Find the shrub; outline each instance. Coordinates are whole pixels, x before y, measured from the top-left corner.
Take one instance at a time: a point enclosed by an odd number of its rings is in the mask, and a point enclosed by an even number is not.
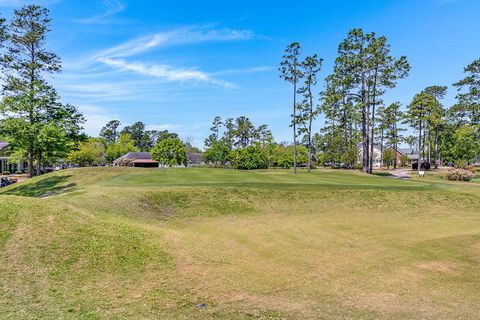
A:
[[[470,181],[472,180],[474,176],[473,173],[467,170],[456,168],[448,171],[447,175],[447,179],[451,181]]]
[[[408,162],[408,156],[406,155],[402,155],[400,158],[400,166],[403,167],[407,166]]]
[[[390,148],[383,152],[382,158],[383,164],[387,166],[387,168],[390,168],[390,166],[393,166],[396,160],[396,154],[394,150]]]
[[[10,175],[10,172],[8,171],[4,171],[3,170],[2,175]]]
[[[470,166],[466,166],[465,169],[465,170],[469,171],[474,174],[476,173],[476,169],[475,165],[468,165]]]
[[[229,160],[229,156],[231,151],[230,147],[223,141],[216,141],[204,152],[203,157],[208,164],[217,167],[221,167],[226,165]]]
[[[463,168],[467,166],[467,161],[463,160],[455,160],[454,163],[455,167],[459,168]]]
[[[293,167],[293,146],[289,146],[277,145],[274,151],[274,159],[273,164],[278,167],[287,169]],[[308,162],[308,150],[305,146],[297,145],[297,166],[305,166]]]
[[[20,171],[16,171],[15,174],[18,174],[16,175],[21,174],[24,172]]]
[[[259,147],[255,146],[247,146],[249,147],[236,149],[232,151],[230,157],[232,166],[237,169],[249,170],[256,169],[262,169],[267,168],[267,164],[264,159],[261,151]]]
[[[152,159],[156,160],[161,164],[166,166],[187,165],[187,150],[185,145],[180,139],[171,137],[163,140],[159,141],[156,146],[152,148],[151,153]]]

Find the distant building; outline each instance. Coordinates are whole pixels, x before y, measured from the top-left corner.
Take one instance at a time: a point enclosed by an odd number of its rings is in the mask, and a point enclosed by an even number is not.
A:
[[[374,145],[373,146],[373,167],[379,167],[381,166],[382,154],[382,149],[381,145],[377,144],[376,144]],[[362,143],[357,144],[358,152],[358,159],[359,163],[361,163],[363,158],[363,147]],[[371,146],[370,144],[369,149],[369,151]]]
[[[113,164],[117,166],[143,167],[159,167],[159,162],[151,159],[151,156],[149,152],[130,152],[114,160]]]
[[[409,164],[418,160],[419,152],[416,150],[409,148],[398,148],[396,149],[392,147],[383,147],[379,144],[375,144],[373,147],[373,167],[380,167],[382,163],[382,153],[389,149],[393,150],[395,152],[397,164],[398,166],[401,165],[401,157],[406,156]],[[363,148],[361,143],[357,145],[358,149],[358,160],[361,164],[363,155]]]
[[[402,163],[402,157],[406,156],[407,160],[407,163],[411,163],[414,161],[418,160],[418,151],[415,150],[410,148],[398,148],[396,149],[392,147],[386,148],[395,151],[397,166],[400,166]]]
[[[401,155],[406,155],[409,162],[415,161],[419,159],[419,152],[416,150],[409,148],[399,148],[398,151]]]
[[[18,172],[22,172],[26,168],[26,164],[24,162],[20,161],[17,163],[9,161],[9,157],[11,153],[11,151],[7,142],[0,141],[0,173],[7,172],[13,173]]]
[[[203,158],[203,154],[201,153],[188,152],[187,155],[187,166],[192,167],[198,166],[202,166],[204,163]]]

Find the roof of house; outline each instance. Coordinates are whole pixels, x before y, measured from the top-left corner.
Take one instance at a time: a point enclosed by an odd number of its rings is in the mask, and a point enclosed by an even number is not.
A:
[[[419,152],[416,150],[409,148],[399,148],[398,151],[403,154],[408,156],[409,155],[418,155]]]
[[[130,152],[120,157],[113,161],[114,163],[118,163],[119,161],[126,160],[136,160],[140,159],[149,160],[151,159],[151,156],[149,152]]]
[[[187,153],[188,162],[199,163],[202,161],[202,153],[198,153],[191,152]]]
[[[0,141],[0,150],[4,149],[5,148],[9,145],[8,142],[6,142]]]

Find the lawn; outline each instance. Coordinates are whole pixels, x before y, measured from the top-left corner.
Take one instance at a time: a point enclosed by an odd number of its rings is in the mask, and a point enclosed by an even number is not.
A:
[[[68,170],[47,175],[0,190],[0,319],[197,319],[202,318],[225,319],[273,318],[290,319],[413,319],[475,319],[480,313],[480,188],[472,184],[448,183],[436,179],[404,180],[345,171],[317,170],[310,175],[302,171],[296,176],[285,170],[241,171],[217,169],[170,169],[92,168]]]

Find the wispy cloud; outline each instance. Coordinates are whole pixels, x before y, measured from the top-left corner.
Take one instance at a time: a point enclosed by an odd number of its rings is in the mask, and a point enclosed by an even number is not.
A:
[[[119,70],[124,71],[130,71],[147,76],[159,78],[173,82],[184,82],[188,81],[201,82],[205,82],[226,87],[232,87],[233,85],[225,81],[212,78],[210,75],[204,72],[192,69],[184,69],[162,64],[150,64],[139,62],[128,62],[121,59],[99,58],[99,61]]]
[[[51,80],[64,98],[71,103],[78,106],[88,119],[84,129],[88,134],[97,135],[101,127],[107,122],[113,119],[123,120],[118,114],[128,117],[132,105],[148,105],[155,109],[148,114],[142,113],[143,121],[149,122],[145,119],[156,119],[158,114],[162,114],[165,124],[157,119],[156,124],[150,125],[147,129],[164,130],[174,130],[185,135],[194,135],[210,125],[207,123],[196,129],[189,125],[177,124],[177,111],[171,109],[173,101],[180,99],[184,102],[190,99],[196,103],[211,92],[217,92],[218,88],[231,88],[237,86],[221,78],[224,76],[267,71],[273,68],[261,66],[214,71],[204,70],[200,66],[171,63],[169,52],[162,53],[164,48],[175,46],[212,42],[245,41],[256,37],[252,32],[245,30],[237,30],[205,26],[195,27],[190,26],[155,33],[150,35],[138,37],[107,49],[100,50],[80,57],[76,56],[65,60],[64,72]],[[107,111],[114,107],[117,113]],[[185,88],[189,89],[189,94],[185,95]]]
[[[93,24],[104,23],[111,22],[106,19],[112,16],[125,10],[126,8],[126,4],[118,0],[103,0],[102,2],[106,9],[106,11],[102,14],[82,19],[78,19],[74,21],[84,24]]]
[[[95,57],[123,58],[137,55],[158,48],[170,46],[192,44],[204,42],[221,41],[247,40],[253,37],[253,33],[247,30],[217,29],[210,29],[194,27],[184,27],[165,32],[161,32],[151,35],[141,37],[127,42],[115,47],[98,52]]]
[[[172,124],[168,124],[168,123],[166,124],[150,124],[146,126],[146,130],[155,130],[159,131],[168,130],[172,130],[176,129],[180,127],[179,125]]]
[[[246,40],[253,37],[253,33],[246,30],[218,29],[213,29],[206,27],[184,27],[164,32],[160,32],[152,35],[140,37],[111,48],[97,52],[90,58],[95,61],[120,71],[125,72],[132,72],[146,76],[158,78],[172,82],[187,82],[185,81],[211,84],[226,87],[234,87],[234,85],[226,81],[220,79],[216,79],[212,74],[192,67],[188,68],[175,66],[163,63],[154,63],[141,61],[137,58],[134,62],[126,59],[143,54],[152,50],[170,46],[191,44],[215,41],[225,41]]]

